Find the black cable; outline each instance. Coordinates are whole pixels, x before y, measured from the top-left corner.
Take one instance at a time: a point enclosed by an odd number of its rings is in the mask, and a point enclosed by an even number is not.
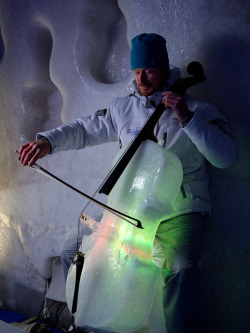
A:
[[[43,319],[40,319],[40,315],[44,306],[45,300],[45,298],[43,301],[40,309],[37,317],[38,317],[38,320],[41,320]]]
[[[60,304],[57,311],[56,316],[56,327],[58,326],[59,329],[65,331],[63,330],[67,331],[67,328],[62,324],[61,323],[59,319],[60,319],[60,317],[66,306],[66,303],[60,303]]]

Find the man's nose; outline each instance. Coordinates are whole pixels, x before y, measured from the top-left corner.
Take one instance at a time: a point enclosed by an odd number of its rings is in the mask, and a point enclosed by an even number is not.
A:
[[[145,72],[141,71],[143,72],[140,72],[138,79],[138,83],[141,84],[146,83],[147,82],[146,77],[146,76]]]

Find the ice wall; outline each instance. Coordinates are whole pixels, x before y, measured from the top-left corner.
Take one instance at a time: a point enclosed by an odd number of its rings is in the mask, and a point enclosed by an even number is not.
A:
[[[77,216],[84,205],[84,200],[60,185],[52,182],[28,167],[21,167],[14,152],[23,143],[34,138],[36,132],[54,127],[107,106],[113,97],[128,93],[132,77],[129,68],[129,42],[136,34],[144,32],[155,32],[166,36],[171,63],[181,68],[184,75],[186,66],[190,61],[197,60],[203,63],[207,78],[206,82],[192,89],[193,93],[216,104],[229,120],[233,134],[239,145],[239,162],[225,171],[209,167],[211,191],[213,199],[213,214],[208,224],[204,261],[205,298],[207,309],[207,326],[209,332],[250,332],[249,311],[250,292],[248,286],[250,276],[249,259],[250,248],[249,241],[250,232],[249,221],[249,104],[248,100],[249,86],[249,26],[250,9],[248,2],[232,0],[189,0],[136,0],[95,0],[89,1],[43,0],[9,0],[0,2],[0,123],[1,136],[0,211],[0,298],[7,307],[31,314],[37,313],[45,288],[46,278],[50,277],[51,258],[59,255],[64,240],[77,232]],[[59,153],[42,160],[40,164],[89,194],[93,193],[108,171],[118,145],[111,144],[75,152]]]

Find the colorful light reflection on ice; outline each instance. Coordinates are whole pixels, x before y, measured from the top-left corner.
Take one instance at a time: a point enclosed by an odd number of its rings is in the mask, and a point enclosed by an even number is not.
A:
[[[152,256],[152,250],[154,239],[159,223],[172,213],[173,205],[182,181],[182,168],[181,163],[175,155],[151,141],[147,141],[142,144],[111,192],[108,199],[108,205],[128,215],[141,220],[144,229],[139,229],[109,212],[105,212],[100,223],[94,223],[91,219],[87,221],[95,232],[89,236],[84,236],[82,248],[85,255],[85,261],[80,283],[78,299],[78,309],[75,315],[75,322],[78,327],[87,326],[120,332],[132,331],[141,326],[147,317],[152,305],[156,279],[161,273],[161,269],[155,265]],[[71,309],[75,280],[75,268],[72,264],[68,277],[66,291],[68,305]],[[139,314],[134,311],[135,308],[140,308]],[[137,184],[143,184],[143,186],[135,186],[135,179]]]

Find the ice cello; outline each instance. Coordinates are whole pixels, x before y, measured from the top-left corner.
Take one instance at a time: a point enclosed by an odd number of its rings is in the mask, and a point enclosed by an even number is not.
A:
[[[139,328],[144,322],[150,312],[154,298],[155,284],[161,272],[161,268],[156,266],[152,257],[152,248],[158,225],[172,213],[174,202],[182,182],[182,166],[180,160],[172,153],[152,141],[148,140],[143,142],[112,190],[108,198],[108,205],[141,220],[144,229],[139,229],[131,225],[112,214],[106,212],[100,223],[101,236],[98,232],[86,237],[83,241],[83,252],[85,252],[85,259],[80,281],[77,310],[75,314],[75,324],[79,327],[89,326],[100,329],[117,332],[132,332]],[[72,306],[75,281],[75,265],[71,265],[66,285],[66,296],[69,310]],[[105,237],[105,227],[109,236]]]

